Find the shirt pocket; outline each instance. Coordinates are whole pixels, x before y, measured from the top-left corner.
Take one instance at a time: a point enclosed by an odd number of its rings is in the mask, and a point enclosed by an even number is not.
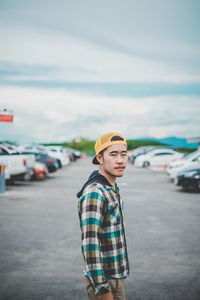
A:
[[[118,201],[113,201],[115,202],[111,202],[113,203],[108,205],[107,216],[107,221],[111,224],[109,225],[117,224],[121,223],[121,215],[119,203]]]

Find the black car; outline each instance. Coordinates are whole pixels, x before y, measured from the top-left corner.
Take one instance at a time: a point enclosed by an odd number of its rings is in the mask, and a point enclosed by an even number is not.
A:
[[[26,154],[34,154],[35,156],[35,160],[38,162],[40,162],[46,165],[48,169],[48,172],[51,173],[57,171],[59,166],[58,167],[58,163],[56,159],[51,157],[48,155],[42,152],[29,152],[25,151],[27,152],[22,152],[23,155],[23,153]]]
[[[70,161],[75,161],[80,158],[82,157],[82,153],[79,151],[75,150],[71,148],[66,148],[66,150],[69,155]]]
[[[195,191],[200,192],[200,168],[196,168],[194,169],[182,171],[181,172],[177,174],[176,184],[179,186],[181,186],[183,190],[191,191]]]

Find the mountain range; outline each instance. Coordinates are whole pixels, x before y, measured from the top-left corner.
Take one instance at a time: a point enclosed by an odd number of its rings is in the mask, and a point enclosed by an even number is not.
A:
[[[158,142],[175,147],[180,148],[198,148],[198,143],[194,142],[193,143],[189,143],[186,138],[171,137],[167,137],[165,138],[159,139],[151,138],[147,138],[137,139],[140,140],[149,140]]]

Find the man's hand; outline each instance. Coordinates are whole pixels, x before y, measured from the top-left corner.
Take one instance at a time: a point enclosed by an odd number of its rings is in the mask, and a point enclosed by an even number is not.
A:
[[[110,292],[106,293],[107,294],[97,296],[97,300],[114,300],[114,296],[112,292]]]

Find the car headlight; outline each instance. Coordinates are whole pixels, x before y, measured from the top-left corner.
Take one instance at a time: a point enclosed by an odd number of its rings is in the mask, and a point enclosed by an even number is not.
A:
[[[198,174],[193,177],[196,179],[200,179],[200,175]]]

